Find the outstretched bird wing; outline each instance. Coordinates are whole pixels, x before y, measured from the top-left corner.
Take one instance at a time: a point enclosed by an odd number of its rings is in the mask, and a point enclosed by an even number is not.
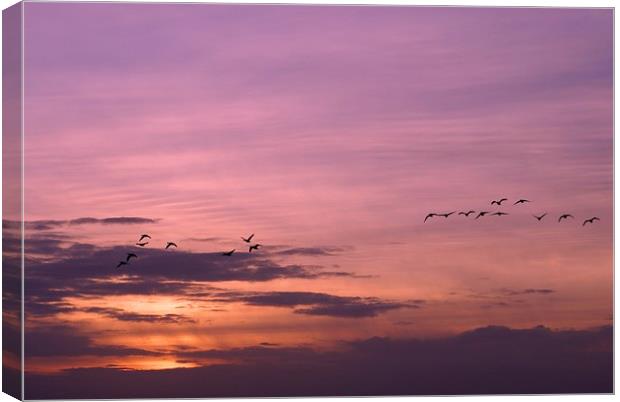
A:
[[[252,241],[251,240],[254,236],[254,234],[250,234],[252,235],[248,236],[248,238],[241,237],[242,240],[248,243]]]

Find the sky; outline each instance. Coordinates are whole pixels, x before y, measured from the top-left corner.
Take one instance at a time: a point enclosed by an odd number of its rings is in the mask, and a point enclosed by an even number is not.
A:
[[[612,258],[612,63],[612,10],[604,9],[374,7],[233,5],[25,3],[24,193],[25,201],[26,397],[254,396],[578,392],[611,392]],[[262,247],[251,253],[240,237],[252,234]],[[474,218],[479,211],[504,211],[509,215]],[[153,237],[145,248],[134,246],[143,232]],[[128,265],[116,268],[130,251],[139,255]],[[424,219],[428,213],[454,212],[453,216]],[[121,384],[115,389],[92,385],[103,381]],[[537,375],[550,370],[557,372],[543,381]],[[10,231],[16,223],[5,217],[4,228]],[[508,199],[499,208],[490,202],[504,197]],[[583,220],[596,216],[601,220],[583,226]],[[477,212],[467,217],[457,214],[471,209]],[[549,214],[539,222],[532,214]],[[170,240],[179,247],[164,250]],[[521,197],[532,202],[513,205]],[[574,216],[558,223],[564,213]],[[280,384],[287,372],[291,382]]]

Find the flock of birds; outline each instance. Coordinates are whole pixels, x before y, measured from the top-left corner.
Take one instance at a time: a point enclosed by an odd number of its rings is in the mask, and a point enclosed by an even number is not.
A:
[[[244,242],[248,244],[248,252],[250,253],[254,250],[258,250],[262,245],[258,243],[251,244],[254,237],[254,233],[247,237],[248,238],[242,236],[241,238]],[[147,234],[142,234],[139,239],[136,243],[136,246],[143,247],[147,246],[152,238]],[[125,265],[129,265],[131,258],[138,258],[138,255],[132,252],[129,252],[124,260],[119,261],[117,268],[119,268]],[[230,257],[236,252],[236,248],[222,253],[222,256]],[[177,248],[177,244],[173,242],[167,242],[165,248],[163,249],[167,250],[172,247]]]
[[[470,210],[458,212],[458,214],[467,217],[478,212],[475,218],[476,219],[486,216],[501,216],[508,215],[508,212],[498,211],[479,211]],[[254,250],[258,250],[262,245],[258,243],[252,244],[252,240],[254,237],[254,232],[249,237],[240,237],[244,242],[248,244],[248,252],[250,253]],[[458,211],[453,211],[446,213],[440,213],[432,212],[427,214],[423,222],[435,217],[442,217],[447,218]],[[151,236],[147,234],[142,234],[139,239],[136,245],[140,247],[148,246]],[[117,268],[129,264],[132,258],[138,258],[136,253],[127,253],[126,258],[118,263]],[[509,199],[505,198],[491,201],[491,205],[501,206]],[[592,224],[601,218],[594,216],[583,221],[582,227],[589,223]],[[574,219],[574,215],[567,213],[559,215],[558,222],[569,218]],[[541,221],[549,214],[545,212],[540,215],[532,215],[536,220]],[[236,252],[236,248],[222,253],[222,256],[230,257]],[[532,202],[527,199],[519,199],[512,204],[518,205]],[[164,248],[166,250],[172,247],[177,248],[177,244],[173,242],[167,242]]]
[[[478,219],[487,215],[492,216],[501,216],[508,215],[508,212],[498,211],[479,211],[475,218]],[[425,218],[424,222],[431,218],[438,217],[443,217],[447,218],[451,215],[456,213],[458,211],[453,211],[448,213],[428,213]],[[507,197],[491,201],[491,205],[502,206],[504,202],[508,201]],[[566,213],[559,216],[558,221],[559,223],[563,220],[568,220],[568,218],[574,219],[573,215]],[[584,226],[588,223],[593,223],[601,219],[595,216],[583,221],[582,226]],[[458,215],[463,215],[468,218],[470,214],[476,214],[475,210],[470,210],[468,211],[462,211],[458,212]],[[519,199],[512,204],[515,205],[530,203],[531,201],[527,199]],[[548,214],[546,212],[540,215],[531,215],[540,222]]]

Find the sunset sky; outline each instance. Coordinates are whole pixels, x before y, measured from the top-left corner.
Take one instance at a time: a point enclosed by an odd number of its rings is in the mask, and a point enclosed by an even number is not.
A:
[[[422,364],[431,370],[456,357],[449,342],[506,342],[506,349],[528,350],[530,336],[538,342],[541,330],[562,360],[558,383],[575,390],[610,392],[606,383],[595,385],[580,371],[597,352],[607,368],[612,320],[612,51],[613,13],[608,9],[552,9],[122,4],[25,3],[24,187],[26,230],[26,398],[150,396],[156,391],[131,388],[130,382],[117,388],[79,389],[103,378],[185,378],[163,396],[231,396],[222,384],[193,390],[181,385],[189,378],[215,378],[212,370],[254,367],[324,367],[328,355],[348,366],[377,342],[385,342],[385,367],[399,372],[386,356],[411,341],[417,346],[395,354],[419,361],[418,341],[439,346]],[[387,385],[368,373],[368,389],[352,374],[350,387],[314,388],[305,383],[282,389],[264,379],[265,391],[251,382],[236,395],[435,393],[443,389],[407,387],[406,379]],[[442,392],[562,392],[552,380],[535,388],[489,385],[448,387]],[[507,211],[505,216],[424,218],[430,212],[471,211]],[[263,247],[250,254],[240,237],[252,234]],[[578,337],[560,353],[555,337]],[[144,249],[134,246],[142,232],[153,237]],[[115,268],[129,251],[139,255],[127,266]],[[509,198],[500,209],[489,202],[502,197]],[[535,373],[543,367],[533,361],[526,372]],[[581,222],[595,215],[601,220],[584,226]],[[163,250],[167,241],[176,242],[178,249]],[[540,223],[531,214],[549,213]],[[513,206],[520,197],[533,202]],[[575,218],[557,222],[564,212]],[[236,248],[231,258],[220,254]]]

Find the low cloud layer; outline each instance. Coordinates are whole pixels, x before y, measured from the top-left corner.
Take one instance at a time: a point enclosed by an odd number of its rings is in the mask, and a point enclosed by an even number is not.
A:
[[[76,356],[114,356],[118,357],[127,356],[157,356],[161,353],[141,349],[110,345],[96,345],[88,336],[79,334],[74,327],[59,325],[40,328],[31,328],[26,331],[25,340],[25,351],[27,351],[27,357]]]
[[[219,253],[194,253],[180,250],[168,251],[157,249],[136,249],[138,257],[121,269],[116,268],[117,262],[136,247],[100,247],[90,244],[70,242],[63,239],[36,238],[28,242],[27,250],[30,256],[39,256],[28,261],[27,277],[26,310],[29,315],[38,317],[77,311],[75,307],[65,301],[69,297],[102,297],[114,295],[171,295],[185,298],[263,306],[288,307],[298,314],[354,318],[373,317],[391,310],[403,308],[418,308],[418,303],[406,303],[370,297],[344,297],[323,293],[293,292],[235,293],[218,291],[206,283],[231,281],[264,282],[280,279],[297,279],[312,280],[329,277],[370,278],[343,271],[328,271],[317,265],[283,264],[270,259],[269,255],[235,254],[230,257],[224,257]],[[99,314],[122,321],[171,323],[192,322],[189,318],[172,314],[162,316],[139,314],[116,309],[93,307],[88,312]],[[8,249],[20,247],[18,241],[8,242]]]
[[[124,217],[108,217],[104,218],[84,217],[67,220],[47,220],[25,221],[23,226],[27,229],[38,231],[55,229],[56,228],[71,225],[102,224],[105,225],[126,225],[151,224],[159,222],[159,219],[140,217]],[[8,220],[3,220],[3,229],[19,229],[21,225],[20,221]]]
[[[98,314],[121,321],[136,322],[143,322],[164,324],[195,323],[196,321],[188,317],[178,314],[143,314],[125,311],[126,310],[116,308],[90,307],[79,310],[81,311]]]
[[[333,351],[320,351],[305,347],[285,347],[257,346],[224,350],[187,350],[176,353],[179,361],[194,362],[215,358],[225,360],[229,363],[194,368],[144,371],[119,370],[115,368],[69,369],[54,375],[26,374],[28,399],[65,398],[243,397],[416,395],[579,393],[611,393],[613,389],[613,331],[611,326],[587,331],[554,331],[544,327],[521,330],[490,326],[442,339],[404,339],[374,338],[346,343],[344,349]],[[48,350],[47,338],[40,338],[39,350]],[[101,383],[115,385],[101,389]]]
[[[483,309],[498,308],[504,308],[522,304],[527,301],[529,297],[535,298],[552,296],[556,293],[556,289],[544,288],[528,288],[522,289],[504,288],[485,291],[476,291],[471,293],[467,293],[466,296],[472,299],[477,299],[485,302],[479,306]]]
[[[313,256],[330,256],[340,252],[344,251],[344,249],[339,247],[293,247],[287,248],[271,253],[273,254],[284,255],[290,255]]]
[[[224,293],[217,296],[218,301],[238,301],[249,305],[258,306],[283,307],[293,308],[295,313],[300,314],[352,318],[374,317],[381,313],[396,309],[407,308],[419,308],[420,303],[406,303],[384,300],[373,297],[346,297],[314,292],[263,292],[259,293]]]
[[[542,289],[528,288],[529,289],[519,290],[506,290],[506,294],[510,296],[519,295],[540,294],[547,295],[545,294],[550,294],[556,292],[552,289],[545,289],[547,288]]]

